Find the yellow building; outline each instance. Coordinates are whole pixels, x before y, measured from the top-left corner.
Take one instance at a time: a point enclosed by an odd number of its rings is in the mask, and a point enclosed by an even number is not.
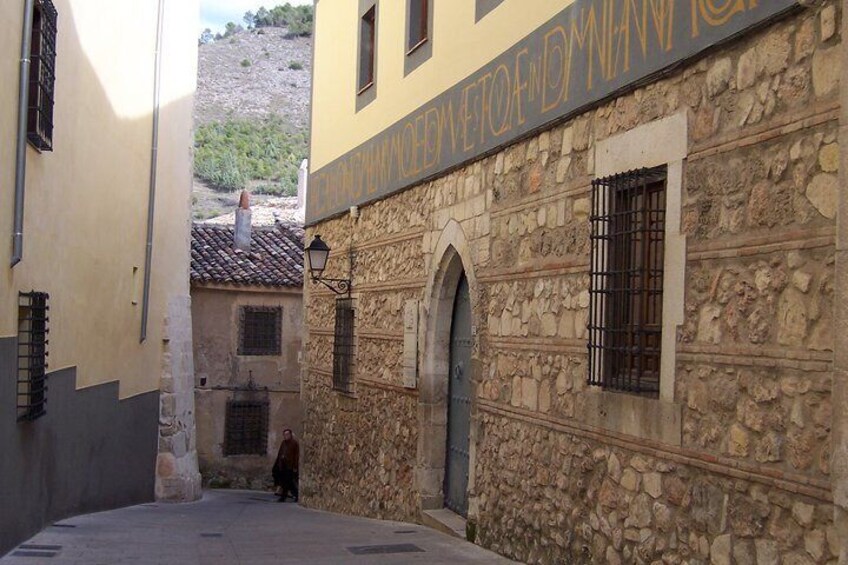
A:
[[[350,293],[309,283],[304,290],[306,341],[301,397],[304,403],[302,502],[325,509],[432,524],[517,560],[536,563],[848,561],[848,422],[846,418],[846,256],[844,127],[848,121],[844,2],[779,0],[317,0],[310,171],[306,216],[307,249],[331,248],[325,276],[350,282]]]
[[[140,502],[154,498],[197,497],[197,471],[193,445],[191,343],[188,277],[193,93],[195,88],[197,0],[122,2],[66,0],[12,0],[0,4],[4,32],[0,38],[0,128],[6,140],[0,144],[0,230],[6,243],[0,247],[0,446],[0,508],[0,554],[50,521],[81,512]],[[160,401],[164,424],[159,431]]]

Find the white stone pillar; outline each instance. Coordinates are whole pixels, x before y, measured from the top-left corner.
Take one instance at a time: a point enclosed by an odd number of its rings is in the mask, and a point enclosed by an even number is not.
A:
[[[160,389],[159,444],[156,468],[155,496],[158,501],[183,502],[198,500],[202,495],[197,453],[194,399],[194,377],[190,296],[174,297],[168,304],[168,315],[165,321],[163,365]]]

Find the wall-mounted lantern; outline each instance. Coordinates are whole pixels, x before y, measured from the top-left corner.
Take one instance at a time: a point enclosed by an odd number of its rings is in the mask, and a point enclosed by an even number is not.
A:
[[[352,282],[350,278],[345,279],[327,278],[321,276],[325,270],[331,249],[321,238],[320,235],[316,235],[307,248],[305,249],[308,268],[311,280],[322,284],[338,295],[345,294],[350,295],[351,287]]]

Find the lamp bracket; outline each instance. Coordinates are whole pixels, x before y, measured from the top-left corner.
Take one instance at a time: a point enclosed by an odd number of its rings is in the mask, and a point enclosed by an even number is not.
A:
[[[348,279],[341,279],[318,277],[313,276],[312,279],[313,283],[320,283],[322,284],[338,295],[346,294],[349,298],[350,294],[352,280]]]

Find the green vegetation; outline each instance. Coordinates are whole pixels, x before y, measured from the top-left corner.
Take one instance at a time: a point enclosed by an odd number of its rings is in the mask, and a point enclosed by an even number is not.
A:
[[[307,5],[299,6],[293,6],[288,2],[283,5],[279,5],[269,10],[264,7],[260,7],[255,14],[247,11],[243,17],[249,28],[276,27],[284,27],[288,29],[287,37],[311,36],[312,32],[314,15],[312,6]]]
[[[289,195],[296,194],[298,169],[307,152],[308,139],[301,133],[295,132],[278,117],[262,120],[235,119],[207,124],[198,128],[195,135],[195,175],[208,183],[217,190],[230,191],[242,189],[251,181],[255,182],[254,193]]]
[[[289,63],[288,68],[291,70],[297,70],[295,71],[303,70],[303,64],[297,61],[293,61]]]
[[[251,65],[251,61],[248,59],[243,59],[240,64],[241,64],[242,67],[250,67]]]

